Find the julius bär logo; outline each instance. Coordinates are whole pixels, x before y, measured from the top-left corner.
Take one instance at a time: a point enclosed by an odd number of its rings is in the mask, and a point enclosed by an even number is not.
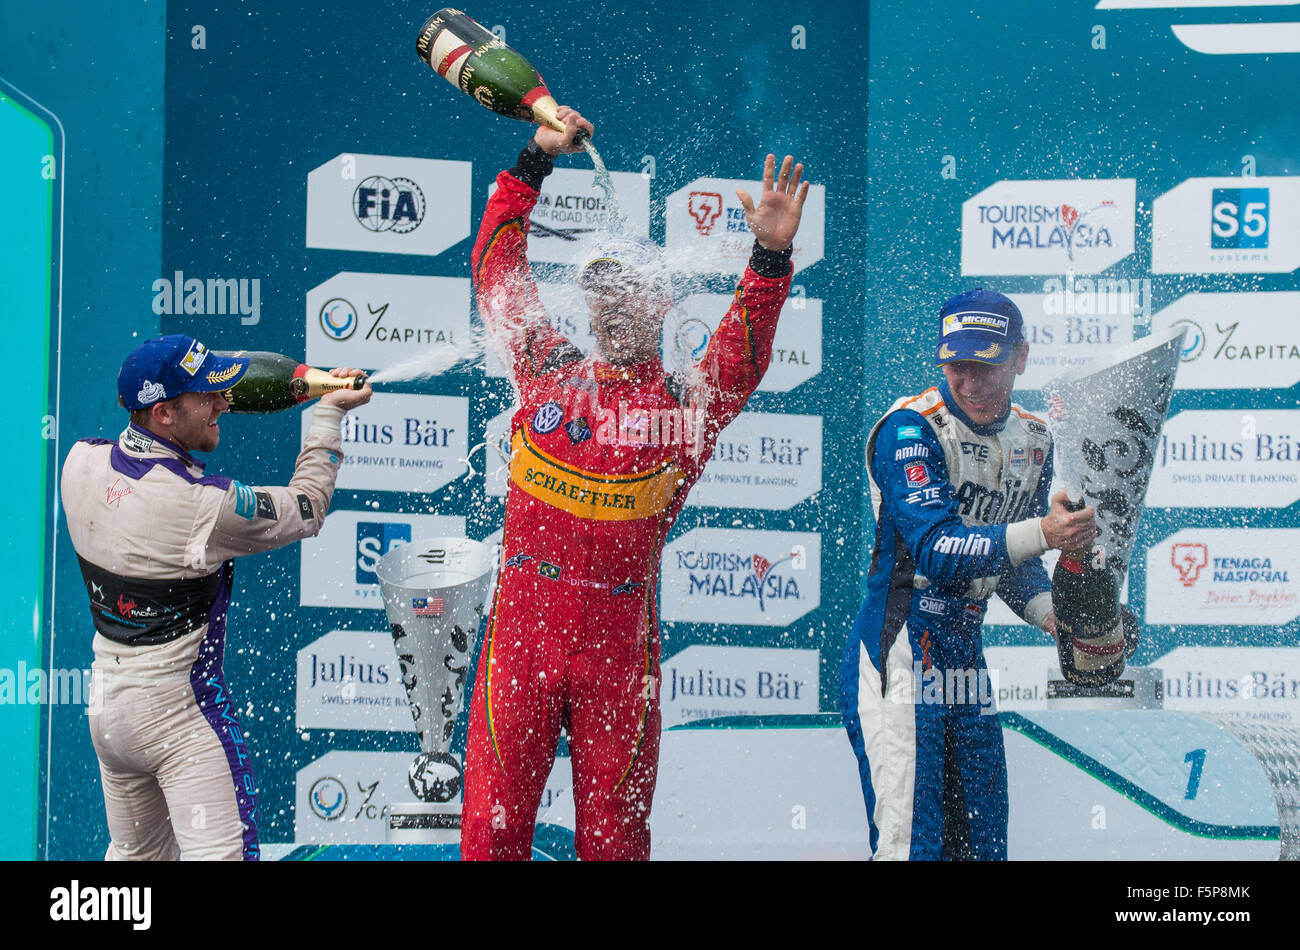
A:
[[[415,182],[408,178],[400,177],[388,178],[381,176],[370,176],[358,185],[353,194],[353,211],[357,222],[369,230],[379,232],[407,233],[416,229],[424,218],[426,207],[423,192]]]
[[[1198,581],[1201,570],[1209,564],[1208,548],[1205,544],[1188,542],[1180,542],[1173,545],[1171,549],[1171,564],[1178,571],[1180,580],[1184,587],[1191,587]]]
[[[697,231],[702,235],[707,236],[711,234],[717,220],[721,215],[723,208],[723,198],[721,194],[716,192],[693,192],[688,193],[688,212],[694,221]]]

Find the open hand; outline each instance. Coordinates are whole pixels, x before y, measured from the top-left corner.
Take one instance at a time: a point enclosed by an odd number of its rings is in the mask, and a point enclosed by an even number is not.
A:
[[[804,165],[794,164],[792,156],[787,155],[782,164],[779,176],[775,176],[775,156],[769,153],[765,162],[763,176],[763,188],[760,203],[756,208],[750,195],[744,189],[737,189],[736,195],[744,208],[749,226],[759,244],[768,250],[781,251],[791,246],[799,226],[804,203],[810,186],[806,182],[799,187]]]

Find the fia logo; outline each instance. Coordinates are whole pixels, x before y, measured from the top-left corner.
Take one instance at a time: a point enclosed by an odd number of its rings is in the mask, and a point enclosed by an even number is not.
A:
[[[1268,247],[1269,201],[1269,188],[1214,188],[1212,192],[1211,248],[1216,249],[1255,249]]]
[[[357,553],[355,579],[357,584],[375,585],[378,581],[375,573],[377,562],[394,547],[403,544],[410,543],[412,534],[411,524],[405,523],[357,522]]]
[[[360,183],[354,191],[353,202],[353,212],[358,223],[369,230],[379,232],[407,233],[416,229],[424,218],[426,207],[425,199],[422,191],[414,181],[405,177],[386,178],[382,176],[370,176]]]

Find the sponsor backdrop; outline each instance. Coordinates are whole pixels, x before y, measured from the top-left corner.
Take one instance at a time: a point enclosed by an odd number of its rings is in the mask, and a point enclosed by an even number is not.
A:
[[[1300,311],[1300,198],[1294,113],[1283,107],[1300,77],[1300,56],[1234,52],[1231,27],[1260,11],[1216,8],[1217,34],[1181,29],[1188,12],[1072,1],[1047,20],[1020,4],[871,4],[826,3],[775,2],[756,12],[705,12],[683,0],[658,0],[629,11],[560,1],[465,8],[534,60],[558,97],[592,116],[631,230],[665,243],[681,275],[662,347],[669,368],[699,358],[752,243],[733,191],[755,177],[767,149],[805,159],[813,189],[795,255],[796,274],[764,385],[728,430],[664,551],[662,594],[665,726],[721,715],[805,714],[835,710],[839,654],[860,598],[874,532],[861,470],[864,431],[893,400],[939,380],[930,365],[941,300],[975,284],[1009,292],[1024,310],[1032,351],[1017,399],[1041,412],[1040,385],[1101,351],[1177,324],[1188,328],[1186,350],[1126,591],[1147,632],[1137,661],[1162,665],[1172,708],[1290,718],[1300,709],[1295,501],[1300,498]],[[378,370],[440,343],[468,344],[477,324],[467,272],[472,236],[496,172],[510,164],[530,132],[460,95],[414,57],[415,30],[437,6],[389,1],[349,10],[286,1],[263,6],[174,2],[148,16],[30,7],[0,23],[0,76],[52,111],[52,118],[15,96],[53,144],[33,141],[33,151],[69,150],[63,299],[31,311],[62,346],[47,363],[60,411],[45,444],[45,499],[18,498],[15,510],[51,510],[57,467],[74,437],[114,434],[124,422],[111,397],[115,369],[136,335],[188,331],[215,348],[263,349]],[[318,539],[238,565],[226,667],[255,754],[264,842],[381,840],[387,804],[408,798],[404,771],[417,747],[374,582],[373,563],[394,546],[440,532],[490,539],[499,532],[510,386],[491,357],[423,382],[390,385],[350,421],[334,509]],[[21,782],[5,853],[95,858],[106,845],[97,771],[80,707],[50,706],[0,721]],[[534,217],[532,258],[553,323],[583,347],[591,342],[572,263],[609,217],[585,156],[561,159]],[[4,666],[29,655],[34,612],[39,656],[52,668],[89,665],[88,615],[64,526],[56,525],[36,597],[29,578],[14,578]],[[288,478],[306,415],[231,418],[210,467],[255,484]],[[1003,709],[1041,710],[1049,647],[1002,608],[991,612],[987,638]],[[542,809],[563,798],[567,763],[559,761]],[[57,234],[63,189],[47,187]],[[685,775],[708,760],[671,762]]]

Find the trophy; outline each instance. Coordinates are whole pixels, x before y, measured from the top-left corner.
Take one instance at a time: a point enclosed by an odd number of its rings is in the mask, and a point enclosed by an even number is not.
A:
[[[1053,580],[1053,600],[1057,615],[1058,645],[1064,679],[1049,678],[1047,692],[1050,709],[1056,699],[1106,700],[1107,707],[1157,708],[1162,704],[1160,675],[1158,670],[1132,669],[1121,679],[1124,659],[1136,649],[1138,633],[1135,616],[1119,607],[1118,590],[1129,563],[1162,428],[1168,409],[1180,360],[1184,329],[1143,339],[1044,385],[1057,469],[1069,498],[1095,508],[1097,529],[1095,563],[1081,565],[1076,555],[1063,553]],[[1095,673],[1088,671],[1089,652],[1096,654],[1109,637],[1118,662]],[[1092,630],[1086,622],[1111,613],[1124,626],[1111,628],[1110,620]]]
[[[408,771],[409,786],[419,802],[390,805],[388,839],[392,843],[459,843],[461,806],[456,800],[464,784],[461,764],[450,752],[451,740],[463,699],[465,682],[493,576],[493,548],[481,542],[458,538],[435,538],[395,547],[377,562],[376,571],[421,749]]]

